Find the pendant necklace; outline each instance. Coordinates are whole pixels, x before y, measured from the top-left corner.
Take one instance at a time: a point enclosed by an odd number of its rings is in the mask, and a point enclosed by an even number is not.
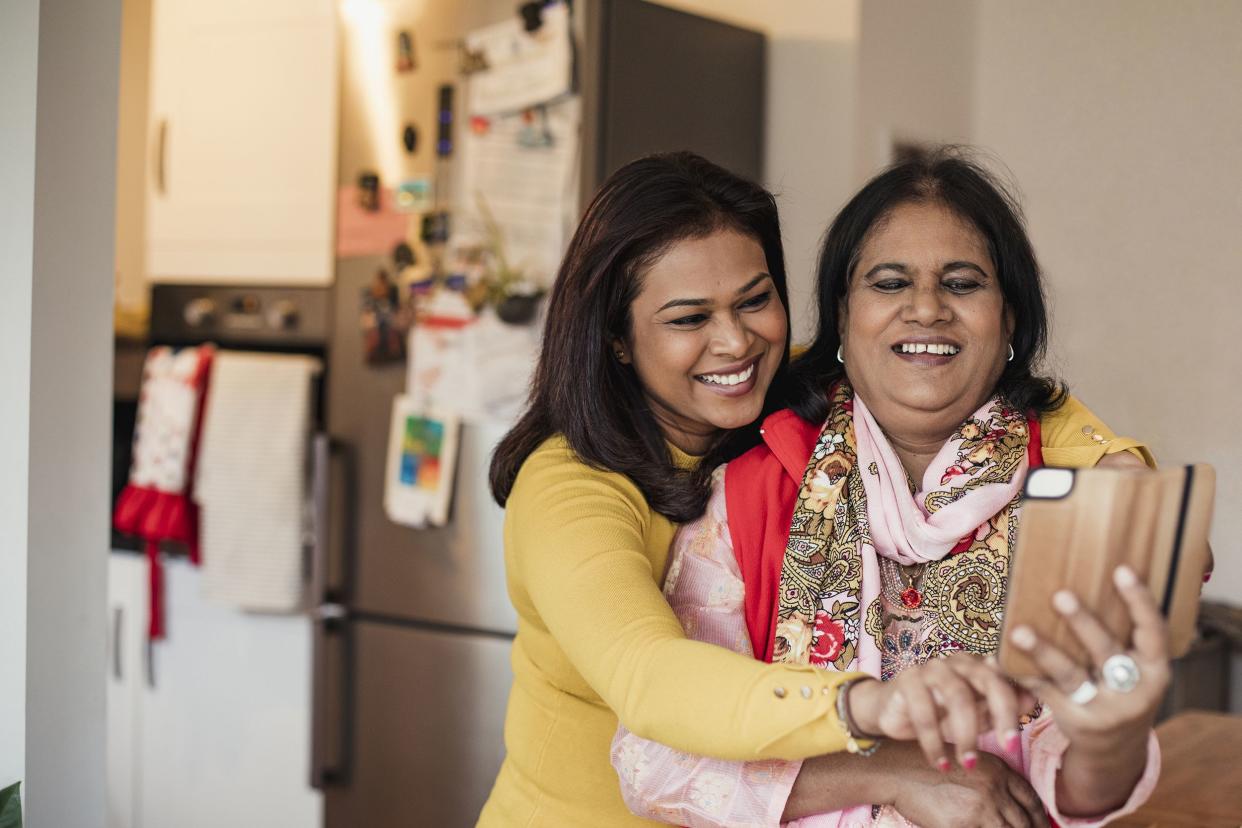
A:
[[[923,599],[923,592],[915,586],[915,581],[920,580],[925,568],[925,564],[915,565],[915,576],[907,575],[906,567],[899,564],[896,568],[905,587],[900,593],[900,600],[905,607],[912,610],[920,609]]]

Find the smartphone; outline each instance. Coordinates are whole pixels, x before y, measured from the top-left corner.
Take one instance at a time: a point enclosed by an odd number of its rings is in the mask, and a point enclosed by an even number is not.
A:
[[[1131,617],[1113,582],[1113,572],[1121,563],[1129,566],[1147,586],[1168,624],[1170,656],[1184,655],[1194,638],[1200,591],[1209,558],[1208,540],[1215,489],[1215,469],[1206,463],[1159,470],[1098,468],[1084,469],[1040,468],[1030,473],[1025,484],[1018,537],[1011,565],[999,658],[1002,669],[1015,679],[1040,675],[1026,654],[1008,642],[1008,631],[1026,624],[1089,669],[1092,660],[1051,603],[1052,595],[1063,588],[1073,591],[1084,605],[1103,622],[1117,640],[1129,647],[1132,631]]]

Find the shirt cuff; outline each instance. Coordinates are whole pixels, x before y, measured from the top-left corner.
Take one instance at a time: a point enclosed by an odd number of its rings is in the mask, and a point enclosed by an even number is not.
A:
[[[1095,828],[1137,810],[1150,796],[1159,778],[1161,765],[1161,755],[1158,741],[1154,732],[1149,732],[1146,767],[1126,801],[1120,808],[1103,814],[1086,817],[1068,817],[1061,814],[1056,803],[1056,781],[1069,742],[1050,716],[1045,725],[1036,724],[1037,731],[1032,734],[1029,779],[1055,823],[1063,828]]]

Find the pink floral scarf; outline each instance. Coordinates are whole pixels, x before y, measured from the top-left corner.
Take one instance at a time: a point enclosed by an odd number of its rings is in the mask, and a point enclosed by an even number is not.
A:
[[[930,464],[919,489],[915,491],[900,461],[866,406],[844,381],[834,389],[830,411],[805,473],[795,508],[780,577],[773,661],[881,675],[884,619],[881,600],[881,556],[905,565],[924,564],[920,587],[903,593],[902,600],[931,617],[933,632],[920,652],[921,660],[960,649],[987,655],[998,647],[1012,539],[1017,526],[1018,497],[1028,469],[1027,449],[1030,433],[1027,418],[998,398],[991,398],[958,428]]]

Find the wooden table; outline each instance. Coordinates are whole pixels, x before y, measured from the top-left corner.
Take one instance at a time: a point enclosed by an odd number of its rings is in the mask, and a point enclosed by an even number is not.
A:
[[[1242,825],[1242,717],[1196,711],[1178,714],[1156,728],[1162,752],[1162,772],[1156,788],[1148,802],[1134,814],[1110,824],[1116,828],[1237,828]]]

